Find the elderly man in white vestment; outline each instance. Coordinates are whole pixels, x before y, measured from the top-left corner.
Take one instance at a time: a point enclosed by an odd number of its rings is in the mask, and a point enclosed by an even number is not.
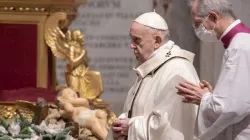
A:
[[[182,99],[176,94],[178,89],[175,89],[175,85],[182,81],[187,80],[194,83],[199,83],[199,79],[195,70],[192,64],[194,57],[193,53],[180,49],[173,41],[169,40],[169,35],[167,23],[161,16],[154,12],[152,12],[143,14],[136,19],[135,19],[130,28],[131,44],[131,48],[138,62],[138,66],[134,70],[137,75],[137,79],[128,94],[124,107],[123,114],[113,123],[112,128],[106,140],[118,139],[121,140],[127,139],[132,140],[193,140],[194,125],[198,108],[194,105],[186,105],[182,103]]]
[[[243,24],[239,19],[236,19],[231,6],[227,0],[199,0],[194,2],[192,9],[192,13],[195,31],[198,37],[202,40],[208,42],[213,42],[218,39],[223,43],[225,50],[220,75],[214,90],[213,90],[209,83],[204,81],[199,85],[188,82],[181,83],[177,86],[178,92],[183,98],[185,102],[200,104],[196,127],[196,133],[200,140],[250,140],[250,29]]]

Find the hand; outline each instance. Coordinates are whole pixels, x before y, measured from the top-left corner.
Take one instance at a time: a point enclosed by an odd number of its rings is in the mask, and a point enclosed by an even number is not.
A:
[[[207,81],[203,80],[204,81],[200,82],[200,87],[203,89],[207,88],[207,90],[210,90],[208,91],[212,93],[213,92],[213,88],[212,87]]]
[[[119,120],[115,120],[112,125],[111,127],[114,135],[114,139],[117,139],[115,140],[119,139],[119,138],[122,134],[121,135],[122,128],[120,122],[119,124]]]
[[[181,83],[177,86],[176,87],[178,90],[177,94],[179,94],[182,98],[184,103],[191,103],[195,104],[200,105],[201,100],[204,94],[208,92],[209,92],[209,88],[202,88],[198,85],[193,84],[189,82],[183,82]]]
[[[112,125],[112,129],[114,133],[115,137],[115,138],[119,139],[126,138],[124,137],[128,135],[129,121],[131,119],[127,118],[122,118],[124,119],[119,119],[115,121],[114,122]]]

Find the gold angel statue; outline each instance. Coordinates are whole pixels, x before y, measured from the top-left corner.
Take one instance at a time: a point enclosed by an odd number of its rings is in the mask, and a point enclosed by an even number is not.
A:
[[[108,124],[110,124],[116,119],[116,115],[110,111],[107,104],[102,101],[99,97],[103,91],[103,87],[102,80],[100,72],[92,70],[89,67],[87,53],[86,49],[84,47],[84,37],[81,31],[77,30],[72,31],[68,30],[65,34],[61,29],[67,26],[67,15],[62,12],[58,12],[51,15],[47,20],[45,26],[45,40],[47,44],[51,49],[52,52],[56,58],[65,60],[67,63],[65,70],[65,74],[66,86],[71,88],[79,94],[81,98],[87,99],[93,105],[95,109],[103,109],[107,111],[108,117]]]
[[[57,58],[66,60],[67,64],[65,72],[65,78],[67,87],[70,87],[80,94],[80,96],[89,100],[94,100],[98,97],[100,96],[103,91],[102,80],[100,72],[92,70],[89,67],[86,49],[85,49],[83,44],[84,42],[84,37],[80,30],[69,31],[69,29],[66,34],[63,33],[59,27],[54,27],[52,28],[48,28],[45,32],[45,38],[46,42],[51,49],[53,53]]]

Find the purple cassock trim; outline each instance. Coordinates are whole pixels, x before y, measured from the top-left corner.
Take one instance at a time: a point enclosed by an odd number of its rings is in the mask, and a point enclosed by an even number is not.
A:
[[[241,33],[246,33],[250,34],[250,29],[242,23],[240,23],[237,25],[228,32],[221,40],[223,43],[226,50],[229,46],[232,40],[235,36],[236,34]]]

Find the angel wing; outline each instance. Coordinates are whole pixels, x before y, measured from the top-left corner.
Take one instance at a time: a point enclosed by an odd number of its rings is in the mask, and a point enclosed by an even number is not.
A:
[[[63,26],[58,24],[62,23],[66,23],[67,21],[67,16],[66,13],[60,12],[59,12],[52,14],[47,20],[45,26],[45,41],[49,47],[50,47],[52,52],[57,58],[62,59],[68,59],[67,54],[69,51],[68,43],[64,33],[61,31],[59,27]],[[61,21],[66,21],[66,22],[59,22]]]
[[[60,30],[60,29],[55,28],[57,29],[48,29],[45,33],[46,39],[45,39],[48,46],[50,47],[52,52],[57,58],[62,59],[67,59],[68,46],[65,36]]]

